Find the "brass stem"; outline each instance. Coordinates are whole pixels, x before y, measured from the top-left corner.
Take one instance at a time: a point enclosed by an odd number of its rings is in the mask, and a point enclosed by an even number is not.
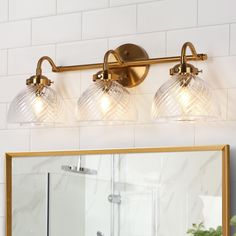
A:
[[[108,71],[109,69],[109,64],[108,59],[109,61],[109,55],[112,54],[115,58],[117,61],[118,65],[120,65],[120,67],[123,63],[123,62],[120,57],[118,53],[117,52],[113,50],[110,50],[106,52],[104,56],[103,71]]]
[[[37,76],[41,76],[42,74],[42,65],[43,61],[46,61],[44,60],[48,61],[52,68],[52,71],[56,72],[60,72],[59,71],[53,60],[49,57],[48,56],[44,56],[40,58],[37,64],[36,74]]]
[[[198,58],[198,55],[194,46],[191,42],[187,42],[182,46],[181,55],[181,64],[186,64],[187,60],[186,55],[186,51],[189,46],[190,49],[193,57]]]

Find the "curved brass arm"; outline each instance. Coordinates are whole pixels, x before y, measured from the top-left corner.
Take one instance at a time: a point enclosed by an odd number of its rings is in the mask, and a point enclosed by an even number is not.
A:
[[[194,58],[198,59],[198,55],[194,46],[191,42],[187,42],[182,46],[181,53],[181,64],[185,64],[187,62],[186,55],[186,51],[188,47],[189,47]]]
[[[59,72],[59,70],[57,66],[56,66],[54,62],[51,58],[47,56],[44,56],[40,58],[37,64],[36,75],[38,76],[42,75],[42,65],[43,61],[48,61],[52,68],[52,71],[57,72]]]
[[[114,56],[120,66],[121,64],[122,66],[123,62],[120,57],[118,53],[116,51],[112,50],[109,50],[105,53],[104,58],[103,71],[108,71],[109,69],[109,61],[108,63],[109,55],[112,54]]]

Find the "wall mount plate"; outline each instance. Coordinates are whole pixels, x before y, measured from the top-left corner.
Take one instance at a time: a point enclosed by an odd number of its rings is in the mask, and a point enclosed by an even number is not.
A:
[[[125,87],[130,87],[128,88],[134,87],[138,85],[143,82],[146,77],[149,70],[149,65],[144,65],[142,66],[138,65],[140,66],[134,66],[128,67],[130,66],[119,68],[112,68],[110,71],[118,76],[118,80],[117,81]],[[123,44],[114,50],[118,53],[120,57],[123,62],[127,62],[141,60],[145,60],[149,58],[147,52],[141,47],[137,45],[133,44]],[[113,54],[111,55],[111,59],[115,62]]]

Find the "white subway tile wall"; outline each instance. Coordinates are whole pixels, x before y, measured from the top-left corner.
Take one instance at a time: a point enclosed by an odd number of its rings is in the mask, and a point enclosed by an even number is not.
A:
[[[175,31],[167,31],[167,54],[169,55],[178,54],[180,50],[181,45],[186,41],[190,41],[194,44],[198,51],[207,52],[209,57],[224,56],[229,54],[229,29],[230,31],[229,25],[221,25],[217,26],[205,27],[200,27],[188,29],[179,30]]]
[[[0,22],[3,22],[8,20],[8,0],[0,0],[0,7],[1,5],[0,10]]]
[[[205,25],[220,24],[234,22],[236,21],[236,16],[235,12],[236,6],[236,1],[234,0],[198,0],[198,21],[199,25]]]
[[[163,1],[159,1],[148,3],[138,5],[137,16],[137,24],[138,32],[146,32],[161,31],[174,29],[183,28],[193,27],[197,26],[197,0],[180,0],[178,1],[167,0]],[[180,14],[183,9],[184,5],[184,14]]]
[[[57,47],[56,53],[57,57],[57,63],[67,65],[80,64],[97,63],[103,61],[104,51],[108,51],[108,43],[106,39],[100,39],[98,40],[94,40],[82,41],[74,43],[59,44]]]
[[[30,146],[32,150],[38,151],[43,150],[75,150],[79,148],[79,132],[78,128],[55,128],[48,132],[48,128],[45,128],[41,129],[32,129],[31,132]],[[52,142],[53,139],[53,144]]]
[[[32,44],[36,45],[38,44],[42,44],[59,43],[80,40],[81,38],[81,13],[74,13],[76,14],[72,14],[53,16],[43,18],[35,19],[32,20]]]
[[[112,36],[128,35],[136,33],[136,5],[129,6],[119,7],[103,9],[98,11],[89,11],[83,13],[82,22],[82,35],[83,39],[102,38]]]
[[[7,108],[6,104],[2,103],[4,104],[0,104],[0,129],[2,129],[6,128],[6,116]]]
[[[232,24],[231,26],[230,35],[231,36],[230,41],[230,54],[232,55],[236,55],[236,24]]]
[[[166,53],[166,49],[165,45],[166,41],[166,36],[165,32],[157,32],[159,33],[139,34],[135,35],[127,36],[112,38],[109,39],[109,48],[113,49],[118,47],[123,44],[130,43],[136,44],[144,48],[150,57],[160,57],[165,55]],[[154,39],[152,40],[154,41],[150,42],[150,38]]]
[[[34,74],[35,72],[35,65],[36,65],[39,58],[43,55],[47,55],[53,59],[55,59],[55,45],[47,45],[45,46],[38,46],[19,48],[13,49],[9,49],[8,54],[8,74],[25,74],[30,73]],[[51,68],[48,63],[45,63],[45,65],[43,65],[44,71],[51,71]]]
[[[5,235],[5,218],[4,217],[0,217],[0,235]]]
[[[235,107],[236,97],[236,78],[235,74],[236,58],[236,29],[235,0],[98,0],[94,1],[90,0],[0,0],[0,147],[0,236],[4,235],[5,207],[2,203],[4,196],[4,153],[11,151],[35,151],[81,149],[144,147],[185,145],[231,144],[231,171],[232,199],[235,199],[236,191],[236,111]],[[25,79],[34,73],[37,61],[41,56],[48,55],[52,57],[58,65],[65,65],[98,62],[102,61],[106,50],[115,48],[124,43],[136,43],[146,49],[150,57],[161,57],[167,55],[179,55],[181,47],[185,41],[192,41],[198,52],[208,53],[210,59],[206,62],[197,62],[198,67],[203,69],[204,73],[199,75],[208,81],[213,88],[214,95],[221,104],[222,116],[222,121],[216,122],[192,124],[186,123],[153,123],[150,118],[150,105],[155,92],[160,85],[169,78],[169,69],[174,63],[152,66],[146,80],[138,87],[130,90],[136,102],[139,113],[138,121],[131,124],[106,126],[99,124],[93,124],[78,126],[74,123],[62,126],[53,127],[31,128],[6,124],[7,108],[15,95],[25,87]],[[51,73],[49,63],[44,63],[43,68],[47,75],[55,81],[54,88],[60,93],[72,111],[78,97],[92,82],[92,74],[97,70],[59,74]],[[236,203],[232,203],[232,214],[236,212]]]
[[[29,20],[24,20],[22,21],[15,21],[11,22],[3,23],[0,24],[0,35],[1,33],[0,42],[0,49],[9,48],[21,47],[28,46],[31,44],[31,21]]]
[[[35,0],[20,0],[22,1],[14,0],[9,0],[9,19],[12,20],[17,20],[22,19],[39,17],[43,16],[54,15],[56,12],[56,0],[39,0],[41,1]]]
[[[0,50],[0,76],[2,75],[6,75],[7,73],[7,51],[6,49],[4,50]]]
[[[57,12],[60,13],[76,12],[81,11],[93,9],[96,9],[105,8],[109,6],[109,0],[95,0],[97,1],[91,0],[57,0]]]
[[[5,196],[4,195],[0,195],[0,217],[3,217],[5,214],[5,206],[4,202],[5,200]],[[4,184],[0,184],[0,191],[3,192],[4,190]]]

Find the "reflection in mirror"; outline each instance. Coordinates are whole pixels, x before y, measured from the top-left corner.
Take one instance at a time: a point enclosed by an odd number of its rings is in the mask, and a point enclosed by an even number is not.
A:
[[[153,152],[141,153],[93,154],[67,156],[22,157],[13,158],[12,165],[12,236],[63,236],[67,235],[74,236],[158,236],[167,236],[171,235],[180,236],[187,235],[187,231],[193,224],[203,222],[206,228],[215,228],[222,225],[222,174],[222,151]]]

